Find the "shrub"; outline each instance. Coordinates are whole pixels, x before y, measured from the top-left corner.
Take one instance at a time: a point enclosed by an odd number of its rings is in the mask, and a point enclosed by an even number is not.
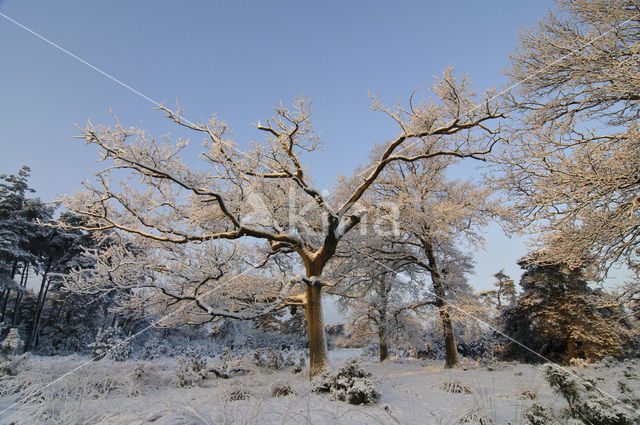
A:
[[[555,392],[563,396],[569,405],[565,415],[575,420],[582,421],[587,424],[598,425],[632,425],[640,418],[632,409],[626,408],[615,400],[599,391],[591,381],[580,378],[553,364],[544,365],[544,372],[545,378]],[[630,404],[635,406],[638,400],[630,400],[628,391],[624,396]]]
[[[266,368],[272,370],[280,370],[288,367],[295,366],[294,353],[289,350],[274,350],[271,348],[265,349],[257,348],[252,352],[253,361],[256,366],[260,368]]]
[[[469,410],[465,412],[460,416],[456,419],[455,425],[464,425],[468,424],[479,425],[494,425],[495,423],[487,414],[483,409],[477,407]]]
[[[454,378],[444,381],[437,385],[436,388],[442,391],[457,394],[472,394],[474,393],[473,389],[469,386],[465,384]]]
[[[13,358],[15,351],[23,347],[24,343],[20,337],[19,333],[17,328],[11,328],[7,336],[2,344],[2,353],[5,354],[8,352],[11,352],[11,360]]]
[[[227,399],[230,401],[236,401],[249,399],[252,395],[250,393],[242,389],[237,389],[232,391],[228,394]]]
[[[192,387],[196,386],[207,377],[208,373],[206,360],[202,359],[199,353],[188,352],[183,356],[177,359],[178,368],[174,374],[174,381],[176,386],[181,387]]]
[[[525,425],[546,425],[555,422],[553,412],[550,408],[543,406],[537,403],[534,403],[525,411],[523,416]]]
[[[24,353],[23,355],[10,359],[0,359],[0,377],[4,375],[13,376],[17,375],[24,364],[26,359],[29,357],[29,353]]]
[[[330,398],[336,400],[344,401],[354,405],[365,404],[373,404],[377,402],[382,395],[377,389],[369,378],[371,374],[363,370],[356,361],[352,361],[341,368],[334,374],[327,372],[321,375],[315,383],[313,391],[317,392],[330,393]]]
[[[119,331],[111,327],[108,327],[103,330],[99,330],[93,343],[89,344],[88,347],[92,349],[92,354],[93,360],[99,360],[105,358],[117,361],[123,361],[127,359],[131,356],[131,344],[126,338],[122,338]]]
[[[286,396],[294,393],[293,392],[292,388],[287,384],[281,383],[276,383],[272,385],[271,390],[271,396],[274,397],[279,397]]]

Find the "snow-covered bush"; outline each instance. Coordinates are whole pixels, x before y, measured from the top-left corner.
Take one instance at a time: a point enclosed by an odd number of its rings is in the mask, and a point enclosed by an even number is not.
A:
[[[250,398],[251,394],[245,390],[243,389],[235,389],[230,392],[227,396],[227,400],[232,401],[246,400]]]
[[[330,393],[330,399],[344,401],[354,405],[365,404],[373,404],[377,402],[382,395],[377,389],[369,378],[371,374],[362,369],[360,365],[355,361],[351,361],[334,373],[326,372],[319,377],[314,384],[314,392]]]
[[[597,425],[634,425],[640,417],[633,409],[628,408],[610,396],[600,392],[590,380],[581,378],[553,364],[548,364],[543,367],[544,376],[555,393],[564,397],[568,404],[566,411],[562,412],[562,416],[570,417],[574,422]],[[627,392],[623,395],[630,405],[635,406],[640,401]],[[543,412],[542,408],[536,407],[539,413]],[[545,412],[550,414],[551,410],[547,409]],[[530,423],[536,423],[528,419]],[[630,397],[635,399],[629,401]],[[530,416],[534,417],[532,412]]]
[[[456,420],[455,425],[494,425],[495,423],[492,418],[488,416],[487,412],[483,408],[475,407],[462,413]]]
[[[12,361],[15,352],[24,346],[24,343],[20,337],[19,333],[17,328],[11,328],[7,336],[2,344],[2,354],[6,356],[6,353],[10,352]]]
[[[25,360],[29,357],[29,353],[25,353],[22,355],[14,358],[8,359],[0,359],[0,377],[6,375],[10,376],[14,376],[18,374],[25,363]]]
[[[447,380],[442,382],[435,387],[442,391],[457,394],[472,394],[474,393],[473,389],[469,386],[465,384],[454,378]]]
[[[617,364],[619,362],[618,361],[615,357],[611,356],[605,356],[598,362],[597,367],[611,367]]]
[[[99,360],[105,358],[117,361],[123,361],[127,359],[131,356],[131,344],[126,338],[122,338],[119,331],[111,327],[107,327],[107,328],[99,330],[93,343],[89,344],[88,346],[92,351],[92,356],[93,360]]]
[[[175,379],[174,381],[176,386],[181,387],[192,387],[196,386],[207,377],[208,373],[206,360],[201,358],[200,353],[188,352],[183,356],[178,359],[178,368],[174,374]]]
[[[279,370],[296,365],[295,364],[295,357],[293,352],[289,350],[276,350],[269,348],[265,350],[260,348],[253,351],[252,356],[256,366],[260,368],[266,368],[272,370]]]
[[[153,337],[145,341],[139,353],[139,357],[146,360],[153,360],[161,355],[160,350],[160,343],[157,337]]]
[[[543,406],[537,403],[533,403],[523,414],[524,424],[527,425],[546,425],[555,421],[552,409],[548,407]]]
[[[290,385],[289,385],[285,383],[281,383],[275,382],[271,387],[271,396],[274,397],[278,397],[287,396],[291,394],[293,394],[293,390]]]

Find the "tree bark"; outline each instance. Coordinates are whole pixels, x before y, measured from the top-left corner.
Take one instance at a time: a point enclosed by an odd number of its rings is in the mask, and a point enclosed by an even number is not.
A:
[[[322,307],[322,287],[320,284],[306,285],[305,311],[307,323],[307,331],[309,344],[310,364],[309,377],[314,378],[329,369],[328,352],[327,348]],[[308,278],[319,278],[327,261],[313,261],[305,260],[306,274]]]
[[[18,317],[19,309],[23,294],[21,291],[17,291],[12,318],[12,325],[16,324]],[[29,263],[25,262],[25,264],[22,273],[21,279],[20,286],[26,288],[29,271]]]
[[[39,326],[41,321],[42,313],[51,283],[51,279],[49,279],[46,286],[45,291],[43,295],[43,299],[41,307],[39,311],[38,319],[36,325],[35,333],[33,343],[33,348],[37,348],[39,344],[39,330],[40,330]]]
[[[429,241],[425,241],[425,250],[429,264],[432,281],[436,298],[436,305],[439,310],[443,328],[443,333],[445,341],[445,368],[452,368],[456,366],[458,362],[458,353],[451,319],[446,309],[445,300],[446,294],[441,274],[438,270],[437,263],[433,247]]]
[[[388,360],[388,346],[386,338],[386,334],[385,330],[383,326],[379,326],[378,328],[379,348],[379,358],[380,362],[384,362],[384,361]]]
[[[384,279],[383,279],[380,287],[381,291],[380,295],[381,299],[379,314],[378,332],[379,344],[379,357],[381,363],[388,359],[388,344],[387,340],[388,312],[388,294],[390,287],[388,288]]]
[[[51,265],[51,258],[47,264],[46,268],[44,271],[41,282],[41,285],[38,296],[36,306],[35,316],[24,347],[24,353],[30,350],[33,344],[38,327],[41,316],[41,314],[44,304],[45,287],[48,287],[48,275]]]
[[[5,321],[6,311],[10,295],[11,291],[8,289],[7,288],[6,293],[2,306],[2,310],[0,313],[0,323],[4,322]]]
[[[443,329],[445,338],[446,356],[445,364],[445,368],[452,368],[456,366],[458,362],[458,357],[457,348],[453,331],[452,323],[448,313],[446,311],[444,306],[440,308],[440,314],[442,319],[443,325]]]
[[[307,286],[306,291],[306,306],[307,330],[309,342],[310,364],[310,369],[309,374],[311,378],[319,375],[324,372],[329,368],[328,355],[325,333],[321,299],[322,299],[322,286]]]
[[[569,339],[568,341],[567,352],[569,359],[573,359],[577,357],[576,343],[573,339]]]

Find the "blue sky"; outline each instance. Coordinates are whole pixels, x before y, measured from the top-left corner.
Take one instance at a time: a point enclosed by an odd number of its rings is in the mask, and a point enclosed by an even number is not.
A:
[[[448,66],[455,66],[457,73],[469,73],[479,91],[506,83],[501,72],[517,40],[519,27],[534,25],[554,4],[549,1],[362,1],[228,1],[85,1],[0,0],[0,12],[53,42],[152,99],[172,106],[178,98],[188,120],[201,120],[215,113],[229,124],[241,145],[260,136],[251,124],[270,116],[272,106],[280,102],[290,103],[297,95],[314,98],[314,123],[328,149],[310,158],[317,187],[330,187],[338,175],[348,175],[365,160],[371,146],[395,136],[393,123],[368,109],[370,90],[391,104],[441,73]],[[95,158],[94,151],[72,137],[78,135],[73,123],[110,123],[109,108],[113,109],[123,124],[139,124],[156,135],[177,131],[143,98],[0,16],[0,173],[15,173],[23,163],[32,167],[31,184],[45,202],[78,188],[81,180],[88,178]],[[487,233],[487,252],[475,256],[478,263],[472,283],[478,288],[488,288],[495,272],[504,267],[517,280],[521,274],[515,262],[526,251],[522,239],[507,240],[495,226]]]

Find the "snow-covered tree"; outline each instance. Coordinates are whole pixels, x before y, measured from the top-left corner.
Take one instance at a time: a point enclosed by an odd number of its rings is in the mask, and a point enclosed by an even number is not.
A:
[[[516,302],[505,308],[503,317],[506,333],[515,340],[536,351],[558,360],[575,358],[579,356],[589,359],[598,359],[606,355],[617,356],[623,355],[622,350],[630,334],[629,326],[624,320],[624,313],[612,302],[616,299],[600,290],[590,289],[583,269],[572,269],[565,265],[540,265],[534,254],[522,258],[519,263],[525,271],[520,282],[522,293],[517,297]],[[514,346],[508,349],[518,351],[520,347]]]
[[[49,220],[53,213],[53,208],[41,202],[39,198],[28,198],[27,193],[34,191],[28,185],[29,167],[23,166],[17,175],[0,175],[0,280],[3,284],[3,289],[0,293],[0,301],[2,308],[0,315],[0,320],[7,321],[8,317],[9,299],[13,290],[14,298],[11,314],[11,324],[20,322],[20,306],[26,291],[27,280],[30,274],[34,272],[46,275],[46,263],[42,257],[43,246],[48,242],[47,230],[38,222]]]
[[[426,299],[423,295],[411,301],[422,306],[430,305],[436,307],[441,320],[446,349],[446,367],[454,367],[458,360],[452,314],[463,320],[469,320],[462,311],[476,304],[465,277],[473,268],[471,256],[461,252],[460,247],[467,247],[473,250],[481,248],[483,244],[481,230],[492,217],[494,207],[489,189],[472,183],[453,180],[447,177],[447,170],[460,160],[455,157],[441,157],[428,162],[408,162],[392,164],[375,184],[373,194],[362,201],[382,205],[386,202],[393,202],[399,213],[394,221],[395,230],[385,238],[393,244],[378,249],[374,243],[369,245],[369,249],[377,249],[373,257],[381,260],[401,262],[412,273],[413,283],[426,291]]]
[[[500,159],[505,171],[503,182],[507,188],[521,227],[539,236],[539,246],[545,255],[538,260],[554,264],[562,263],[572,267],[595,265],[604,273],[615,262],[637,261],[640,243],[640,178],[640,130],[638,126],[640,115],[640,6],[637,0],[558,0],[559,12],[549,14],[534,28],[523,32],[508,71],[514,85],[513,95],[508,100],[513,108],[513,119],[510,144]]]
[[[82,228],[92,231],[114,231],[126,241],[96,260],[104,270],[128,271],[137,277],[130,283],[146,290],[134,292],[144,302],[152,295],[162,297],[170,305],[194,303],[202,315],[248,318],[260,313],[254,306],[265,302],[270,310],[276,304],[303,304],[306,313],[310,352],[310,372],[313,377],[328,367],[321,304],[324,268],[334,254],[342,237],[361,222],[363,213],[353,207],[377,180],[388,165],[400,161],[412,163],[427,162],[440,157],[484,158],[499,140],[491,127],[502,115],[487,98],[477,101],[467,79],[456,79],[449,70],[431,86],[435,101],[416,103],[411,96],[407,106],[391,110],[383,107],[379,100],[374,100],[374,109],[385,110],[398,125],[399,133],[381,149],[352,191],[342,197],[325,196],[315,187],[301,159],[322,146],[312,127],[310,102],[299,98],[290,109],[280,105],[271,119],[257,125],[257,129],[266,135],[265,143],[255,143],[248,152],[241,152],[230,138],[226,124],[215,116],[206,122],[192,123],[182,118],[182,110],[160,109],[180,127],[204,137],[201,169],[184,164],[181,155],[188,142],[183,138],[172,144],[166,136],[157,140],[141,129],[124,127],[117,120],[113,128],[88,124],[82,131],[83,140],[96,148],[105,168],[97,172],[95,183],[85,183],[85,190],[67,198],[65,203],[70,210],[86,216],[89,222]],[[299,279],[269,279],[267,283],[236,261],[226,262],[235,248],[235,259],[240,260],[246,247],[262,243],[269,249],[268,258],[292,254],[304,265],[306,277]],[[93,284],[80,273],[74,276],[78,289]],[[303,294],[290,299],[291,291],[296,282],[303,284]],[[167,262],[189,264],[176,271],[167,270]],[[96,291],[113,289],[99,279],[94,282]],[[154,266],[140,271],[141,264]],[[201,297],[206,292],[217,299]],[[249,239],[244,247],[237,242]],[[408,145],[414,146],[411,151],[403,150]],[[245,313],[244,306],[254,309]]]
[[[39,222],[33,237],[40,270],[40,286],[34,307],[34,316],[23,319],[28,323],[29,330],[25,344],[25,351],[29,350],[37,345],[43,312],[52,292],[56,293],[56,302],[63,298],[67,298],[71,295],[59,293],[62,289],[60,274],[66,273],[74,267],[81,265],[85,267],[93,266],[83,254],[85,249],[95,247],[96,243],[87,232],[78,230],[52,226],[51,221]],[[83,223],[83,217],[64,211],[58,218],[58,222],[67,223],[72,225]],[[78,306],[73,310],[79,314],[71,321],[76,321],[79,317],[82,306]],[[94,303],[93,306],[98,310],[98,303]],[[102,301],[109,301],[108,298]]]
[[[434,302],[422,280],[411,276],[409,268],[411,263],[398,254],[394,245],[378,235],[360,235],[356,232],[350,236],[344,249],[337,253],[336,260],[329,270],[329,275],[336,284],[328,292],[339,296],[338,303],[342,311],[349,319],[348,328],[352,341],[363,343],[375,341],[378,345],[380,361],[387,361],[391,344],[407,343],[412,330],[420,329],[420,321],[416,315]]]
[[[26,194],[34,191],[28,185],[30,170],[28,166],[23,166],[16,175],[0,174],[0,300],[1,306],[0,315],[0,322],[6,320],[6,314],[9,298],[13,290],[17,301],[25,291],[26,279],[30,265],[35,262],[35,258],[29,249],[29,237],[30,223],[23,217],[23,209],[27,201]],[[15,283],[16,274],[20,276],[20,281]]]
[[[24,343],[20,337],[19,333],[17,328],[11,328],[7,336],[4,340],[2,344],[2,353],[11,352],[11,359],[13,360],[14,353],[18,350],[23,347]]]

